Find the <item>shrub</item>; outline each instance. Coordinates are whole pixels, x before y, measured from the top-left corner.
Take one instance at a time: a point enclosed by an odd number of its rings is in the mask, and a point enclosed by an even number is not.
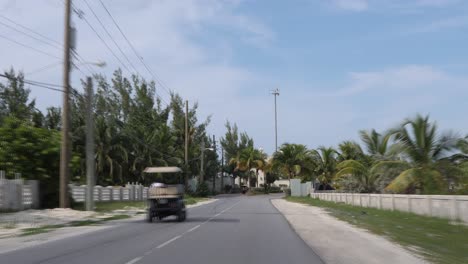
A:
[[[207,184],[204,182],[200,182],[202,183],[198,183],[196,193],[197,196],[204,197],[208,196],[210,193],[210,191]]]

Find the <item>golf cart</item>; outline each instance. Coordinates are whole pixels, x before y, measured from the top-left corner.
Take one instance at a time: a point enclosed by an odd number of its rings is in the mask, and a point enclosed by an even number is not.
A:
[[[164,182],[171,181],[171,180],[166,180],[163,176],[162,183],[153,183],[148,190],[148,204],[147,221],[152,222],[155,217],[159,220],[172,215],[176,216],[179,222],[186,220],[186,209],[184,201],[184,184],[169,184],[167,186]],[[143,171],[146,173],[157,173],[164,174],[168,173],[175,174],[183,172],[179,167],[148,167]],[[172,178],[172,182],[174,182],[174,176]]]

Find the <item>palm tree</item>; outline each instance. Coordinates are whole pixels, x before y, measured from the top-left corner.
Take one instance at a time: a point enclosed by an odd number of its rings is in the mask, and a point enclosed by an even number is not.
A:
[[[377,167],[369,165],[369,160],[346,160],[339,163],[337,167],[338,171],[335,176],[335,180],[338,182],[348,182],[348,184],[354,185],[353,189],[361,192],[368,193],[375,192],[377,189],[377,185],[379,178],[382,174],[377,171]]]
[[[450,133],[445,133],[438,136],[437,129],[437,124],[429,122],[429,117],[418,115],[413,119],[406,119],[403,124],[392,132],[395,136],[396,141],[402,145],[406,160],[408,161],[410,168],[402,171],[385,189],[388,191],[399,193],[412,193],[416,192],[427,193],[439,193],[447,190],[447,180],[450,180],[448,175],[458,170],[455,165],[445,159],[448,152],[454,149],[459,139]],[[403,160],[399,163],[406,163]]]
[[[274,154],[273,161],[273,169],[277,169],[287,175],[289,180],[301,174],[306,174],[311,173],[312,162],[313,160],[311,153],[305,145],[299,144],[292,144],[286,143],[281,146],[279,151]]]
[[[107,123],[104,117],[98,117],[95,123],[96,151],[95,149],[96,165],[96,169],[99,182],[104,183],[113,183],[118,182],[123,183],[122,172],[122,168],[121,164],[128,161],[128,154],[123,144],[123,138],[118,132],[115,125]],[[115,178],[117,175],[117,181]]]
[[[353,141],[344,141],[338,145],[339,152],[338,159],[339,161],[352,160],[359,160],[363,158],[364,154],[363,150],[359,144]]]
[[[401,146],[398,144],[391,144],[391,139],[393,134],[391,132],[387,132],[383,134],[378,133],[376,130],[372,129],[371,131],[367,131],[363,130],[359,131],[360,137],[364,143],[366,147],[367,153],[376,159],[382,160],[389,159],[394,159],[396,155],[401,152]]]
[[[335,174],[337,170],[336,165],[337,167],[337,162],[338,152],[331,147],[325,147],[321,146],[316,150],[312,150],[313,158],[316,163],[316,167],[315,171],[318,177],[317,178],[322,185],[326,185],[330,183]]]
[[[265,162],[266,158],[266,154],[257,149],[252,146],[248,146],[240,151],[239,154],[233,161],[236,165],[236,170],[239,170],[243,172],[246,172],[248,176],[248,183],[249,187],[251,186],[251,182],[249,173],[252,169],[262,167]],[[257,181],[258,179],[258,173],[256,173],[257,177]]]

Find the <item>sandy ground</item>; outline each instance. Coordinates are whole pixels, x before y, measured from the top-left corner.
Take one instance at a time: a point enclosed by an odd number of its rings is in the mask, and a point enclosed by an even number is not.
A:
[[[107,213],[99,213],[87,211],[80,211],[67,208],[67,209],[60,208],[40,210],[28,210],[12,213],[6,213],[0,214],[0,239],[4,238],[13,237],[21,234],[24,228],[31,228],[51,225],[66,224],[73,221],[92,220],[98,220],[116,215],[143,216],[146,210],[134,207],[125,207],[125,208]],[[211,199],[192,205],[188,205],[187,208],[198,206],[213,202],[217,199]]]
[[[272,203],[286,218],[291,225],[306,243],[328,264],[372,264],[376,263],[385,264],[392,264],[396,263],[403,264],[410,264],[427,263],[403,248],[380,236],[375,235],[331,216],[324,210],[320,208],[286,201],[282,199],[273,199]]]

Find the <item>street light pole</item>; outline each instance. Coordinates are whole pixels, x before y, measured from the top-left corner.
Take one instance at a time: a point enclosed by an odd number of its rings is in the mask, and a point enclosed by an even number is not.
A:
[[[213,175],[212,180],[213,180],[212,185],[212,191],[214,194],[215,190],[215,181],[217,172],[216,171]],[[216,142],[215,135],[213,135],[213,145],[215,156],[216,158]],[[217,158],[216,161],[217,163]]]
[[[189,170],[188,159],[188,148],[189,144],[188,129],[188,100],[186,100],[185,103],[185,143],[184,141],[185,149],[184,154],[186,170],[185,173],[185,178],[184,183],[187,189],[188,185]]]
[[[275,116],[275,153],[278,149],[277,136],[277,98],[275,97],[279,96],[279,89],[276,89],[272,91],[273,96],[274,94],[274,98]]]
[[[71,154],[70,143],[70,115],[69,111],[70,106],[69,102],[70,88],[70,58],[71,42],[70,44],[71,36],[71,30],[70,26],[71,14],[71,0],[65,0],[65,20],[64,43],[63,87],[63,103],[62,116],[61,139],[60,169],[59,198],[59,208],[66,208],[69,206],[68,193],[68,184],[70,169],[70,158]]]

